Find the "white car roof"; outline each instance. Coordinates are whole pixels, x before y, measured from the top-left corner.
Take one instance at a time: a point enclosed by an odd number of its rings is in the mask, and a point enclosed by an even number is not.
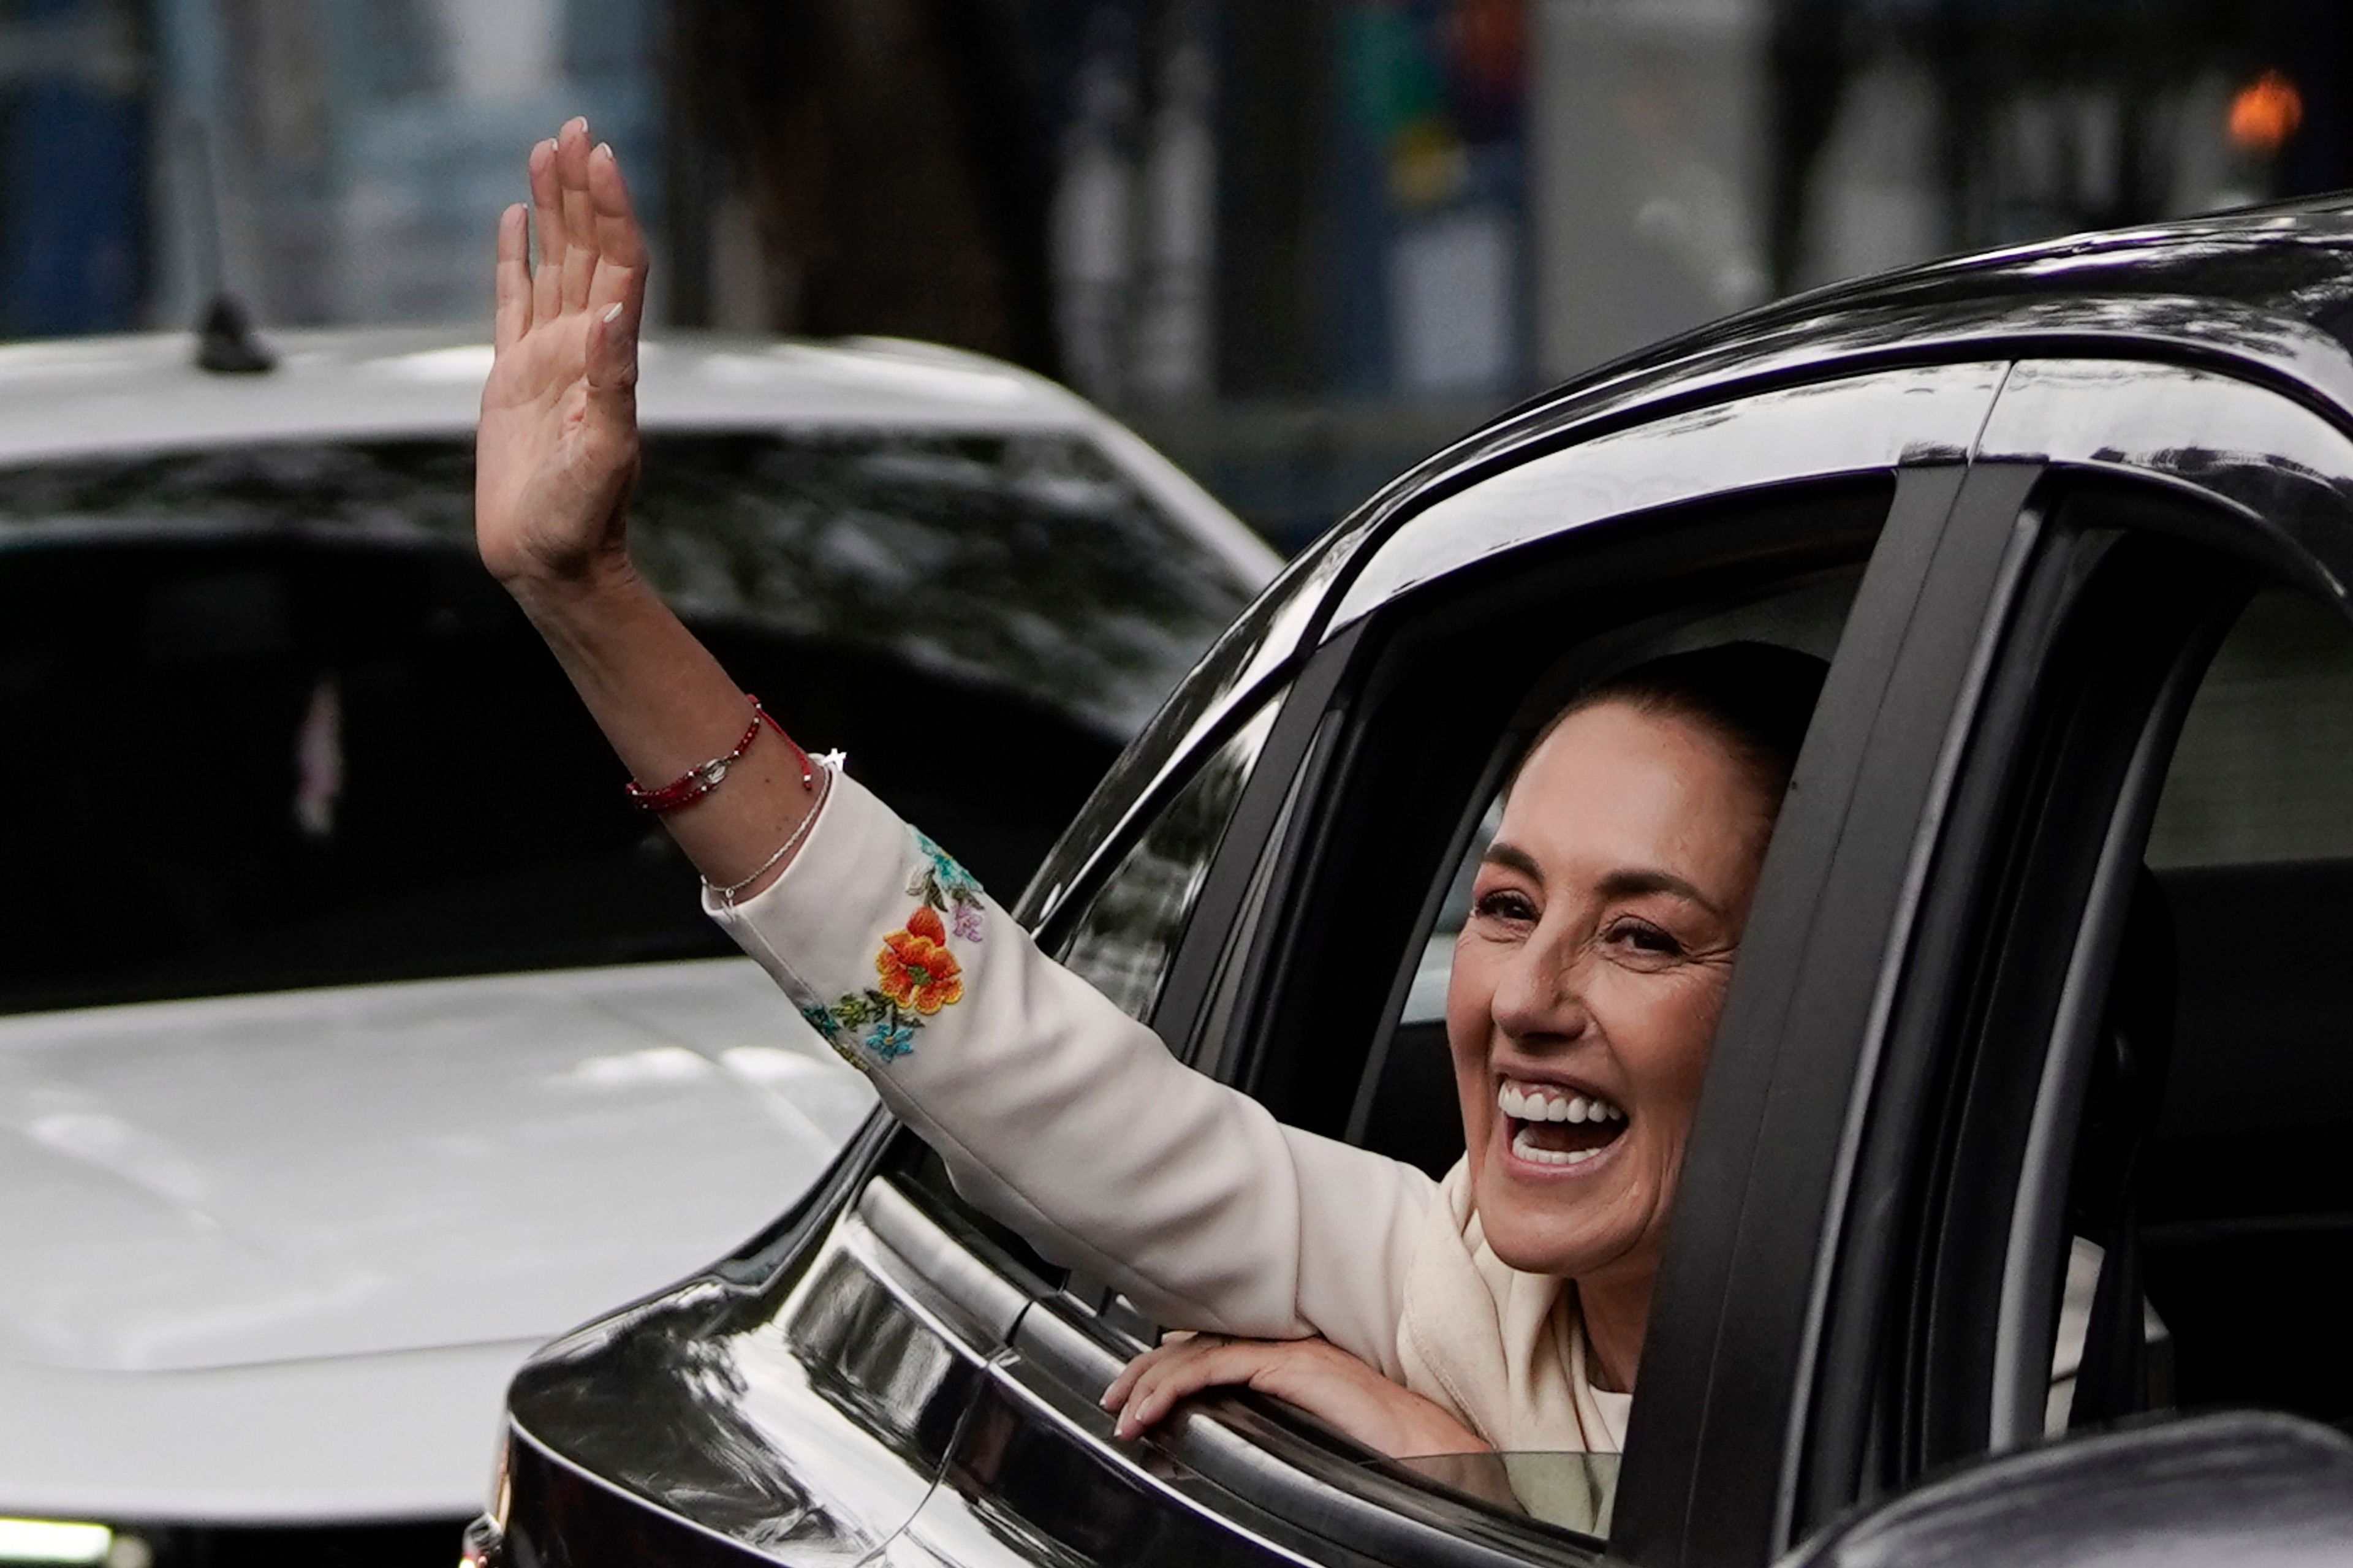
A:
[[[193,333],[163,333],[0,345],[0,463],[302,439],[454,436],[472,430],[491,349],[465,330],[379,328],[265,332],[279,363],[269,373],[219,375],[197,368]],[[651,337],[641,349],[640,416],[648,429],[888,429],[937,431],[1056,430],[1089,435],[1155,498],[1259,584],[1271,578],[1280,558],[1247,527],[1143,441],[1076,395],[1037,374],[984,356],[902,340],[868,338],[826,342],[687,332]]]

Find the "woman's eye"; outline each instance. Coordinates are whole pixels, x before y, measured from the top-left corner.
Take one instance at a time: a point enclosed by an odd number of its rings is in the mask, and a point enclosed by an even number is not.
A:
[[[1610,940],[1644,955],[1668,957],[1678,956],[1684,951],[1682,943],[1669,933],[1653,925],[1639,921],[1620,921],[1610,930]]]
[[[1516,922],[1532,921],[1537,917],[1533,902],[1524,894],[1514,890],[1496,889],[1480,895],[1474,901],[1474,911],[1484,919]]]

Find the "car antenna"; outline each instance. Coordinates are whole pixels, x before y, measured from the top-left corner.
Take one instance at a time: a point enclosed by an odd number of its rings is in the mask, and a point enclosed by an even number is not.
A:
[[[207,126],[201,118],[192,117],[188,128],[196,163],[196,263],[202,270],[198,293],[210,296],[195,327],[195,364],[207,374],[245,374],[268,373],[277,367],[277,356],[257,335],[248,310],[225,285],[218,192]]]

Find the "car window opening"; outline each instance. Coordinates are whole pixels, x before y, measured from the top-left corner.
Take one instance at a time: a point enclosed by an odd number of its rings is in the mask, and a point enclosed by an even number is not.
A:
[[[2342,957],[2353,937],[2353,634],[2337,614],[2296,594],[2273,589],[2253,598],[2215,655],[2193,701],[2168,767],[2112,991],[2110,1033],[2094,1064],[2070,1197],[2081,1227],[2126,1255],[2105,1275],[2078,1266],[2068,1308],[2086,1333],[2084,1377],[2052,1414],[2074,1429],[2100,1426],[2146,1411],[2252,1408],[2289,1412],[2343,1427],[2353,1422],[2353,1365],[2340,1342],[2353,1300],[2353,1195],[2341,1152],[2353,1134],[2353,974]]]

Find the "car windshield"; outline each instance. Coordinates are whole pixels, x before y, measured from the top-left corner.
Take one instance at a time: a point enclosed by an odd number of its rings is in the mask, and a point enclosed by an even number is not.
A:
[[[0,469],[0,715],[12,737],[0,1010],[687,956],[732,951],[698,911],[692,875],[660,832],[621,801],[619,771],[530,627],[472,558],[470,450],[446,439],[272,445],[221,451],[63,460]],[[1017,889],[1123,742],[1244,603],[1253,586],[1074,437],[693,435],[651,437],[636,516],[638,560],[740,679],[812,743],[847,748],[853,772],[1008,893]]]

